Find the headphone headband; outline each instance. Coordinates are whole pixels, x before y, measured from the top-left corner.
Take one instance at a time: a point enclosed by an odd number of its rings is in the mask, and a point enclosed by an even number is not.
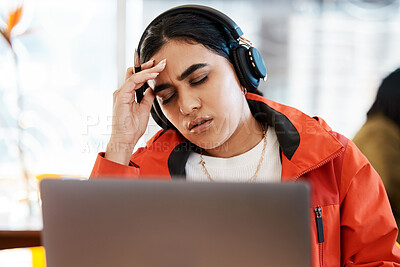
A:
[[[189,13],[196,14],[203,16],[211,20],[219,23],[226,27],[234,39],[239,39],[243,34],[243,33],[239,26],[229,17],[223,13],[215,9],[206,6],[196,5],[183,5],[176,7],[172,8],[162,13],[150,22],[144,31],[141,37],[139,42],[137,51],[140,53],[140,49],[143,42],[147,35],[149,28],[160,21],[165,17],[177,14],[185,13]]]

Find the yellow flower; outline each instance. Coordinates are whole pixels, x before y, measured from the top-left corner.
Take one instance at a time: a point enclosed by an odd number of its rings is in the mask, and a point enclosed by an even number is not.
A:
[[[0,32],[9,44],[11,46],[12,46],[11,39],[12,38],[11,34],[13,29],[20,21],[22,13],[23,5],[22,7],[22,3],[16,10],[12,11],[8,14],[8,18],[6,20],[7,24],[5,29],[0,29]]]

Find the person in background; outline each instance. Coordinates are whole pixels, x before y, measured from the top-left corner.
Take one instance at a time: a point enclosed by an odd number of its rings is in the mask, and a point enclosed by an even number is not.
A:
[[[380,176],[384,184],[387,191],[394,215],[399,226],[400,224],[400,67],[384,78],[378,90],[376,98],[372,106],[367,113],[367,119],[365,123],[357,133],[353,139],[354,142],[376,170]]]
[[[128,68],[124,84],[114,92],[113,121],[111,137],[106,151],[98,154],[90,179],[112,178],[145,179],[164,178],[170,180],[180,180],[204,182],[308,182],[312,188],[310,205],[311,253],[313,266],[396,266],[400,266],[400,250],[396,245],[398,230],[381,178],[353,143],[342,135],[333,131],[321,118],[313,118],[294,108],[283,105],[263,97],[257,89],[259,81],[267,76],[261,56],[253,46],[243,38],[226,15],[204,6],[187,6],[167,11],[153,21],[145,31],[138,46],[140,64],[134,68]],[[146,130],[150,114],[163,129],[148,141],[146,146],[133,153],[133,149]],[[136,94],[147,81],[152,81],[144,95]]]

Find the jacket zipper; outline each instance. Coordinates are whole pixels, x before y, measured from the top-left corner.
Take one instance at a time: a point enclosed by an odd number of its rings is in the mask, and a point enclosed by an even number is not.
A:
[[[323,252],[324,232],[323,227],[322,212],[322,208],[317,206],[314,210],[316,219],[316,223],[318,238],[319,256],[320,262],[320,266],[322,267],[323,265]],[[325,160],[314,166],[313,166],[306,170],[300,173],[296,178],[296,179],[307,173],[319,168],[328,162],[339,156],[340,154],[344,152],[345,148],[343,147],[336,153],[335,153],[331,156]]]
[[[302,172],[294,178],[296,178],[296,179],[307,173],[319,168],[328,162],[339,156],[344,150],[343,146],[338,152],[334,154],[330,157],[316,165],[311,167],[308,169]]]
[[[318,207],[314,209],[315,215],[317,232],[318,240],[319,252],[320,266],[322,267],[323,265],[323,249],[324,235],[323,223],[322,214],[322,208],[320,207]]]

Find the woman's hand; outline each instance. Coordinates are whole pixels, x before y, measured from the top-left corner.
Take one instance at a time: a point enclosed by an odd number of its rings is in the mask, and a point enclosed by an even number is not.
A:
[[[164,59],[154,66],[154,61],[152,60],[145,63],[141,66],[142,71],[133,74],[133,68],[128,68],[127,71],[124,84],[117,90],[113,93],[113,111],[112,134],[106,150],[105,158],[121,164],[128,165],[133,150],[140,137],[144,134],[148,123],[150,112],[155,96],[151,87],[147,88],[143,98],[139,104],[135,99],[135,90],[139,89],[145,83],[149,80],[155,79],[164,68],[166,64],[166,60]]]

